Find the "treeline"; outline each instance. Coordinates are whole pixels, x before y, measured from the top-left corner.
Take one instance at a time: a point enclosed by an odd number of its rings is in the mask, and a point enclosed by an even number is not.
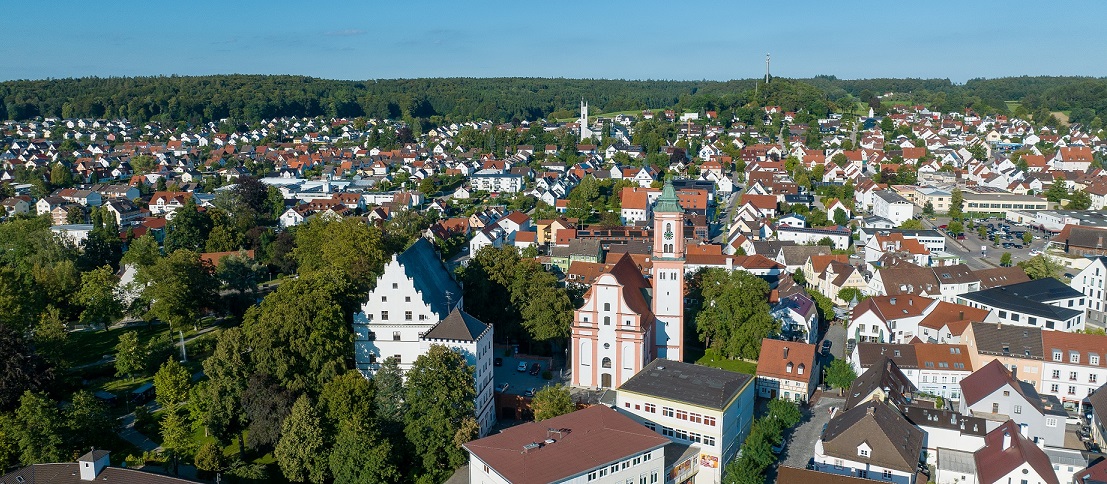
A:
[[[960,86],[947,79],[872,79],[844,80],[829,75],[800,80],[774,79],[768,86],[758,80],[706,81],[612,80],[545,78],[447,78],[344,81],[295,76],[221,75],[216,76],[87,78],[8,81],[0,84],[0,119],[22,120],[37,117],[125,118],[138,122],[151,121],[197,123],[227,118],[247,122],[282,116],[376,117],[419,121],[419,125],[434,125],[448,121],[483,120],[507,121],[575,117],[580,99],[588,100],[593,113],[668,108],[691,111],[726,110],[774,105],[822,117],[829,110],[869,103],[880,112],[881,102],[876,97],[886,93],[945,112],[960,111],[967,107],[985,113],[1008,111],[1007,101],[1018,101],[1031,113],[1041,109],[1071,111],[1075,121],[1087,122],[1107,111],[1107,79],[1083,77],[1014,77],[991,79],[973,79]]]

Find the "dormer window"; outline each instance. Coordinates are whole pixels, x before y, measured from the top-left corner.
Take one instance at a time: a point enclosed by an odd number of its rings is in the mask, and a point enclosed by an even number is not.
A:
[[[790,361],[786,366],[786,372],[791,373],[793,368],[793,365]]]
[[[1078,352],[1071,352],[1070,355],[1070,363],[1079,363],[1080,359],[1080,356]]]
[[[797,368],[797,374],[802,375],[804,374],[805,365],[804,364],[800,364]]]

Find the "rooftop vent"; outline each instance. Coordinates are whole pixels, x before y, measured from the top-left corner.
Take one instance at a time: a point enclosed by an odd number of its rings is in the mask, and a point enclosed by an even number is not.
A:
[[[532,443],[524,445],[523,448],[523,453],[526,453],[532,450],[533,450],[537,449],[541,447],[541,444],[536,442],[532,442]]]

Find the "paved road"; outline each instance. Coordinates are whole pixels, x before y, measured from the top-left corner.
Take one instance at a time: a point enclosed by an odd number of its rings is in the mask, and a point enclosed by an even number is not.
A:
[[[120,417],[120,429],[117,434],[143,452],[148,451],[153,451],[162,449],[159,445],[144,435],[135,430],[134,425],[134,413],[133,412]],[[152,414],[159,408],[156,402],[152,402],[146,406]]]
[[[805,468],[812,459],[816,441],[820,439],[823,427],[830,419],[829,411],[830,407],[840,407],[845,400],[832,394],[821,393],[817,401],[803,410],[804,416],[799,426],[792,431],[791,435],[787,437],[787,444],[781,455],[783,465],[800,468]]]

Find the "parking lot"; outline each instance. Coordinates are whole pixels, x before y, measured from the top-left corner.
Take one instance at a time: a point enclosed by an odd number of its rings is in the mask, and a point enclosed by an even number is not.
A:
[[[966,224],[963,241],[957,239],[947,233],[947,252],[961,257],[971,268],[980,269],[1000,266],[1002,253],[1012,253],[1012,264],[1029,259],[1032,251],[1043,251],[1051,234],[1028,227],[1019,226],[1007,221],[995,218],[983,220],[975,220],[974,224],[984,226],[990,234],[987,240],[980,238],[976,227],[969,229]],[[949,223],[948,217],[937,217],[933,220],[923,219],[924,224],[944,232],[940,227]],[[1023,244],[1020,232],[1030,232],[1034,238],[1028,246]],[[995,233],[1001,234],[1001,246],[995,246],[994,238]],[[1004,248],[1002,244],[1011,244]],[[1006,225],[1006,230],[999,226]]]
[[[541,371],[536,375],[532,375],[528,372],[518,372],[518,366],[520,362],[525,362],[529,368],[537,361],[525,358],[506,357],[495,357],[502,359],[502,366],[494,367],[494,376],[497,387],[500,392],[517,395],[522,395],[529,389],[538,389],[551,384],[557,384],[555,371],[554,380],[547,381],[542,378],[542,371],[549,370],[544,360],[540,363]],[[502,391],[504,383],[508,385],[506,392]]]

